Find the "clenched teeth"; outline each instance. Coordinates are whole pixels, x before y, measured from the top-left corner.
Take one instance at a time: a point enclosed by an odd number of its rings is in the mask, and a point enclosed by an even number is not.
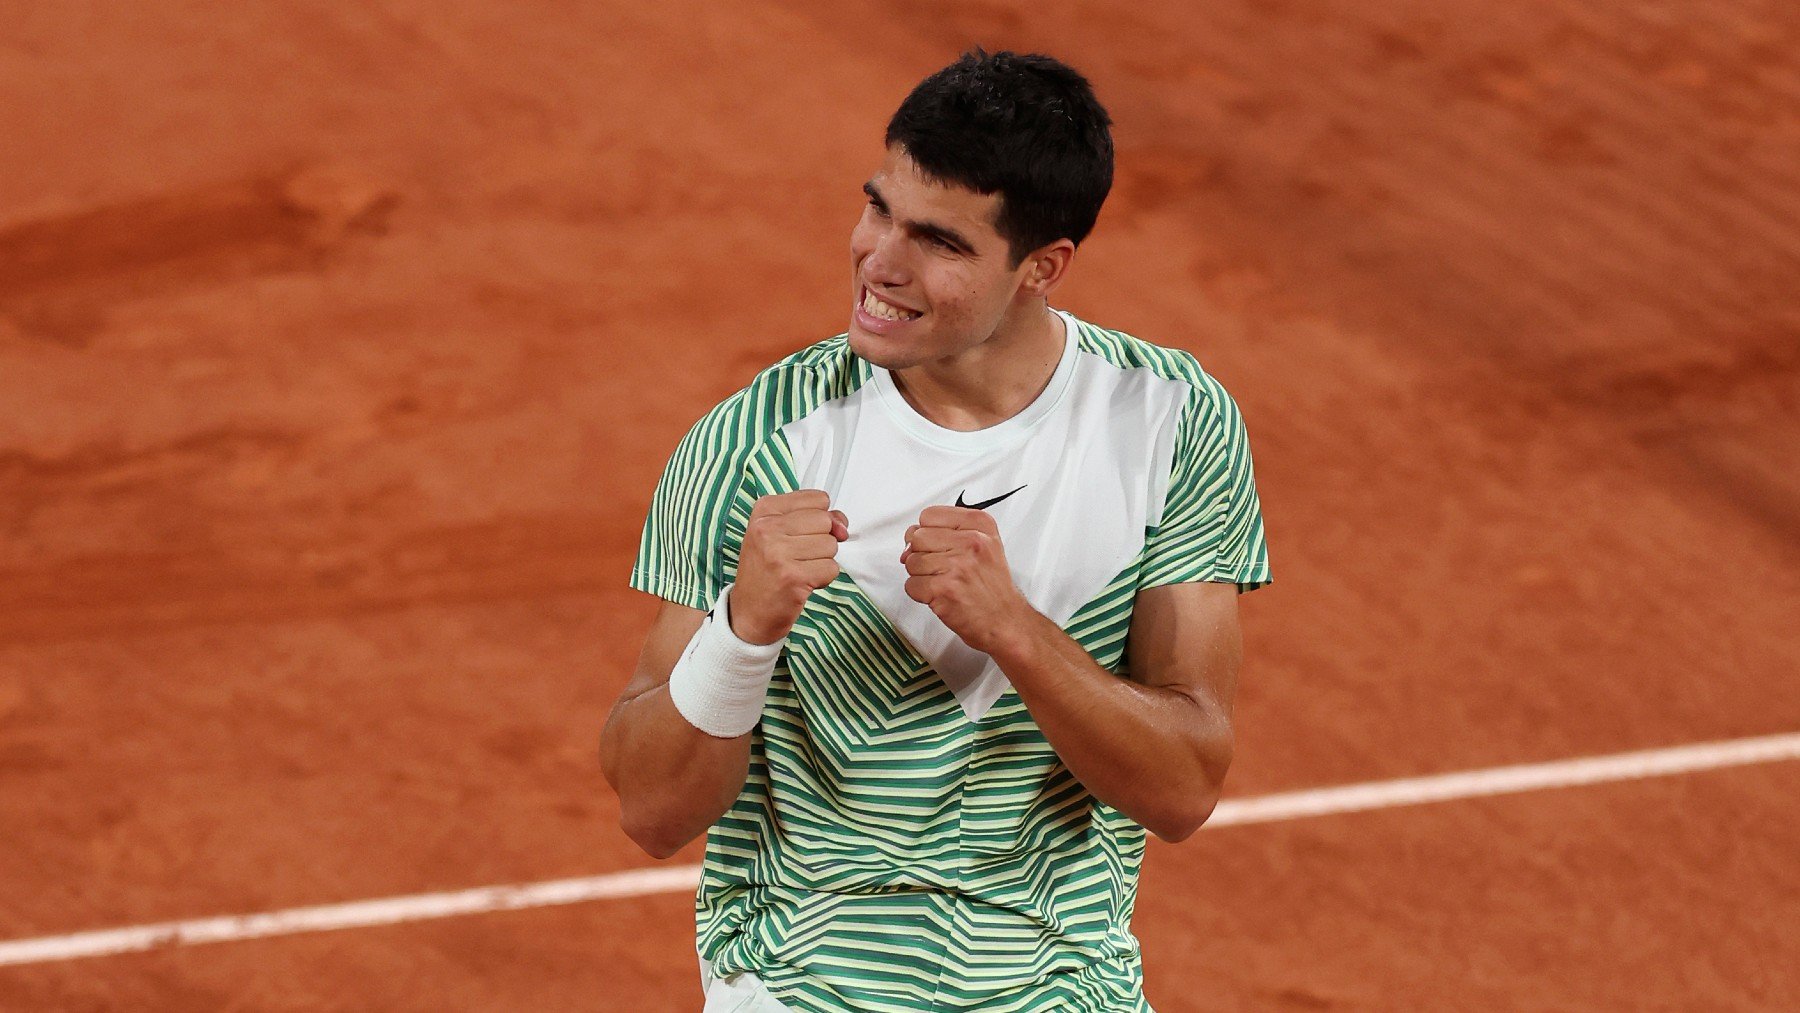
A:
[[[862,305],[863,310],[870,315],[882,319],[899,321],[914,319],[922,314],[894,306],[881,300],[871,291],[865,288],[865,293]]]

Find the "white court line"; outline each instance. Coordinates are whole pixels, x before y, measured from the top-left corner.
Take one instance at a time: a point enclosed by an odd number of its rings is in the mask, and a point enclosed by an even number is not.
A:
[[[0,942],[0,966],[25,964],[307,932],[383,925],[493,911],[522,909],[693,890],[700,879],[698,865],[653,868],[588,877],[332,904],[251,915],[224,916]],[[1209,829],[1477,797],[1668,775],[1733,766],[1800,759],[1800,732],[1569,760],[1509,766],[1221,801],[1206,824]]]

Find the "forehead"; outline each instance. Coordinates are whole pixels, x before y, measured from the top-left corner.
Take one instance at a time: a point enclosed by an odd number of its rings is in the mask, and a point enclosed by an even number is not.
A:
[[[1000,194],[982,194],[958,184],[939,181],[927,176],[901,147],[897,145],[888,148],[881,167],[870,180],[890,207],[889,211],[896,217],[951,228],[974,241],[998,237],[996,225],[1001,201]]]

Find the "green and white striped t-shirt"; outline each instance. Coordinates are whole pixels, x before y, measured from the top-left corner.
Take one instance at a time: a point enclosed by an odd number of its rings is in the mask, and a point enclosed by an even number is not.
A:
[[[1271,581],[1246,431],[1234,401],[1190,354],[1086,323],[1063,311],[1065,351],[1046,389],[1021,413],[986,430],[944,430],[910,408],[887,371],[855,356],[842,334],[788,355],[704,415],[678,444],[654,493],[630,586],[704,610],[735,577],[746,522],[759,496],[822,488],[849,518],[850,538],[838,547],[839,577],[813,594],[786,641],[769,690],[742,794],[708,834],[697,902],[698,951],[718,975],[752,971],[781,1002],[799,1010],[1145,1010],[1138,942],[1129,929],[1146,831],[1089,793],[1062,764],[999,668],[904,594],[903,532],[927,505],[989,502],[1016,582],[1025,597],[1113,673],[1126,675],[1126,637],[1138,588],[1188,581],[1229,581],[1248,591]]]

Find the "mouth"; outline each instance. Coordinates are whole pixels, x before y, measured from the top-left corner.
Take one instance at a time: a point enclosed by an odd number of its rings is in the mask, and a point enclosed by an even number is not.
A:
[[[857,322],[869,330],[882,333],[919,318],[923,313],[888,301],[878,296],[865,285],[862,289],[862,297],[856,308]]]

